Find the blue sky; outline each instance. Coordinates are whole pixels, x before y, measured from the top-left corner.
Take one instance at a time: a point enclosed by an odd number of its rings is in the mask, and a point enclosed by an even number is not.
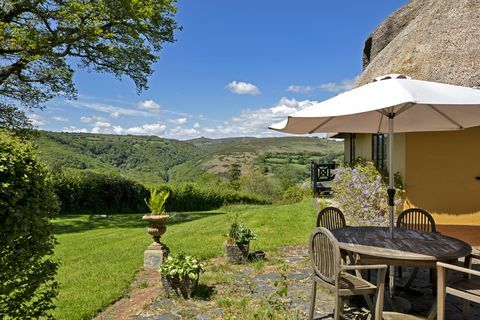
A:
[[[119,81],[109,75],[76,71],[75,80],[79,95],[73,102],[59,97],[49,102],[45,111],[38,111],[29,115],[35,125],[44,130],[126,134],[155,135],[168,138],[187,139],[203,136],[214,138],[237,136],[267,136],[279,135],[266,129],[269,124],[284,119],[288,114],[339,93],[350,88],[354,80],[361,72],[362,51],[364,40],[382,20],[408,1],[404,0],[334,1],[302,0],[298,1],[248,0],[239,1],[213,0],[179,0],[177,20],[184,30],[176,32],[177,42],[165,45],[159,62],[154,65],[155,72],[149,82],[150,88],[138,95],[132,80],[126,79]]]

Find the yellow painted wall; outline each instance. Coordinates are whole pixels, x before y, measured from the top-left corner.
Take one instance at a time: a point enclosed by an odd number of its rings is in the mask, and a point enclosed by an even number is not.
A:
[[[480,176],[480,126],[461,131],[441,132],[407,133],[405,140],[405,185],[407,192],[406,207],[421,207],[432,213],[438,224],[461,224],[480,225],[480,180],[476,180],[475,176]]]
[[[366,159],[371,160],[372,156],[372,141],[371,134],[356,134],[355,149],[355,157],[358,158],[360,157]]]

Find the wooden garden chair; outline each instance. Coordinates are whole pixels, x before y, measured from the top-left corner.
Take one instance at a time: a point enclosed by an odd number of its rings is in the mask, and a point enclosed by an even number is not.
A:
[[[319,211],[317,218],[316,227],[323,227],[331,231],[337,229],[346,227],[346,221],[343,212],[339,209],[335,207],[330,206],[323,209]],[[343,262],[346,262],[347,256],[350,261],[354,261],[354,257],[347,252],[341,250],[341,257]],[[370,279],[370,274],[367,278]]]
[[[346,223],[345,218],[341,210],[335,207],[326,207],[319,212],[317,218],[316,227],[323,227],[331,231],[337,229],[346,227]]]
[[[471,269],[471,258],[480,259],[480,255],[475,255],[473,254],[465,258],[465,267],[439,262],[437,262],[437,320],[445,320],[445,306],[446,294],[450,294],[464,299],[463,312],[463,320],[469,319],[469,314],[470,302],[480,303],[480,271]],[[458,271],[463,273],[465,277],[446,285],[446,273],[450,270]]]
[[[312,233],[309,246],[310,254],[313,270],[313,284],[309,319],[313,320],[315,309],[317,283],[321,283],[332,291],[335,295],[335,301],[334,320],[340,319],[340,315],[343,308],[342,298],[346,296],[359,295],[363,295],[367,302],[375,320],[381,320],[383,315],[384,284],[387,265],[342,265],[341,260],[340,250],[336,240],[332,233],[327,229],[322,227],[317,227]],[[377,268],[378,272],[376,286],[360,277],[347,273],[349,270],[357,271]],[[375,308],[373,305],[368,294],[375,294]]]
[[[432,216],[426,211],[422,209],[418,208],[411,208],[401,212],[397,219],[396,227],[401,228],[414,230],[428,232],[436,232],[436,225],[434,220]],[[403,287],[407,288],[410,287],[418,272],[418,268],[413,268],[409,278]],[[433,269],[430,269],[430,278],[433,285]],[[401,265],[398,270],[400,278],[402,278],[402,268]]]

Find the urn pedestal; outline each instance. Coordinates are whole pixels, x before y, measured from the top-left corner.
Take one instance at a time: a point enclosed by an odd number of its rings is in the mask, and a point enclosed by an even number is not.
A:
[[[166,232],[166,228],[165,223],[169,216],[167,215],[146,215],[141,219],[148,221],[149,225],[147,231],[151,236],[152,234],[153,241],[144,253],[144,269],[149,270],[153,270],[157,271],[163,261],[169,254],[169,250],[167,246],[160,241],[161,236]]]

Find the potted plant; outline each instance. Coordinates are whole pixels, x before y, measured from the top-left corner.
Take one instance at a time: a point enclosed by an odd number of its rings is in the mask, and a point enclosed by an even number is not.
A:
[[[181,296],[186,299],[190,298],[194,289],[198,284],[200,274],[205,271],[203,264],[196,258],[185,253],[181,252],[174,256],[169,256],[162,264],[159,269],[162,275],[162,283],[167,297],[170,297],[174,293]]]
[[[158,246],[163,247],[160,241],[160,237],[166,232],[166,228],[165,223],[169,216],[169,215],[165,213],[165,204],[170,194],[167,190],[158,191],[155,188],[150,191],[150,198],[144,200],[151,212],[150,214],[144,215],[142,219],[148,221],[149,225],[147,230],[150,235],[152,235],[154,241],[150,247],[154,246]]]
[[[242,263],[248,257],[249,249],[249,245],[250,241],[256,239],[256,235],[251,229],[244,226],[237,221],[234,221],[231,225],[229,230],[227,242],[225,244],[227,255],[229,262],[234,263]]]

